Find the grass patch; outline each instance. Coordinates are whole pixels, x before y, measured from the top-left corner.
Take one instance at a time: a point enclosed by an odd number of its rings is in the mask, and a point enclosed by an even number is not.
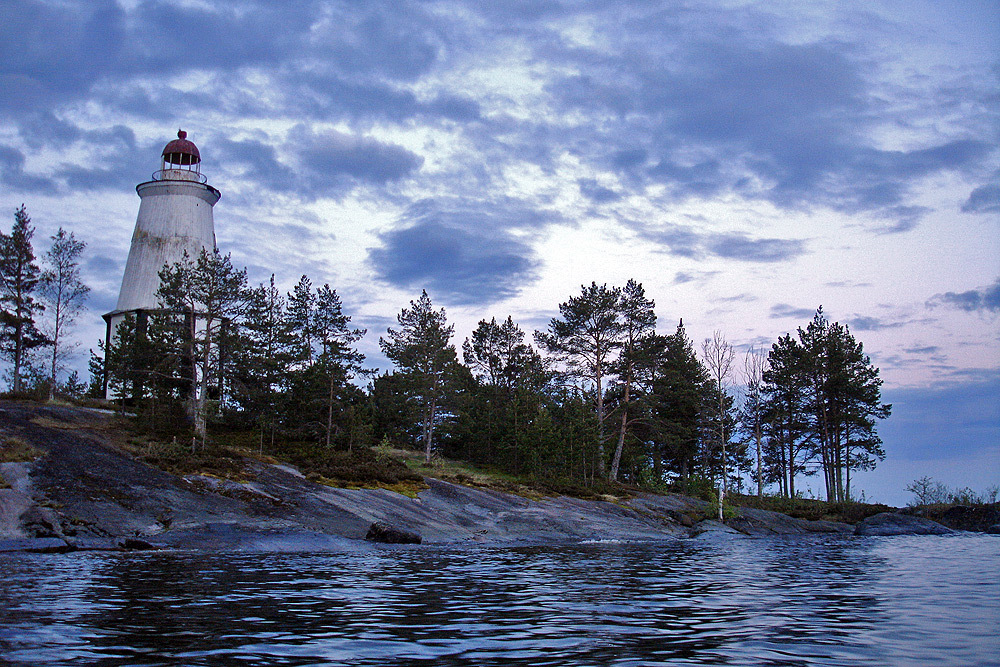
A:
[[[6,437],[0,444],[0,462],[8,462],[12,463],[23,462],[30,462],[45,455],[45,452],[37,448],[18,437]]]
[[[729,494],[726,500],[734,505],[778,512],[797,518],[809,520],[824,520],[855,524],[870,516],[881,513],[896,510],[888,505],[853,502],[833,503],[821,500],[798,498],[786,498],[767,496],[760,498],[754,495]]]
[[[410,469],[422,475],[461,485],[517,495],[532,500],[538,500],[545,497],[564,496],[587,500],[618,502],[633,497],[635,490],[619,484],[612,484],[603,480],[596,480],[592,486],[584,486],[577,481],[555,477],[544,478],[528,475],[517,475],[486,466],[480,466],[469,462],[436,456],[427,464],[424,453],[412,450],[388,449],[389,454],[405,463]]]
[[[153,467],[180,476],[195,474],[202,474],[235,481],[245,481],[248,477],[243,454],[227,447],[211,443],[203,447],[199,445],[193,452],[190,443],[182,443],[175,440],[168,442],[140,436],[133,436],[120,443],[121,447]]]
[[[422,477],[395,458],[382,456],[368,447],[356,447],[349,451],[322,448],[313,443],[288,443],[275,453],[277,458],[293,464],[309,479],[333,486],[360,488],[394,488],[402,483],[405,489],[407,484],[423,483]]]

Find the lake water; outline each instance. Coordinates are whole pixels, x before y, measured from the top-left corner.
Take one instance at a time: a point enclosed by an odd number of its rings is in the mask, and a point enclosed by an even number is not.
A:
[[[773,538],[707,542],[688,540],[646,545],[608,544],[522,548],[386,547],[331,554],[76,553],[64,555],[0,554],[0,664],[61,665],[678,665],[1000,665],[1000,536],[962,534],[953,536]]]

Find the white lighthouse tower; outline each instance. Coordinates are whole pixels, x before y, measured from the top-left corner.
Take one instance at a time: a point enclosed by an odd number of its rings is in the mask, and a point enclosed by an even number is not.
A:
[[[220,198],[220,192],[209,184],[201,171],[201,158],[197,146],[186,138],[186,132],[179,130],[176,139],[169,142],[162,151],[160,169],[152,175],[152,180],[138,184],[136,189],[141,201],[116,308],[103,316],[107,324],[106,344],[110,347],[118,325],[128,314],[135,314],[137,321],[144,321],[148,312],[157,310],[156,292],[159,287],[159,272],[166,265],[182,261],[185,253],[194,261],[204,249],[212,252],[215,248],[213,208]]]

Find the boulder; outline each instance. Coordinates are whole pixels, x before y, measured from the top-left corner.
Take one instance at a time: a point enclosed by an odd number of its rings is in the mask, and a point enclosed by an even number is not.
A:
[[[869,517],[858,523],[854,531],[856,535],[865,536],[920,535],[938,535],[955,533],[955,531],[929,519],[900,513],[890,513],[886,512]]]
[[[985,532],[989,534],[1000,534],[1000,523],[994,525],[987,528]]]
[[[696,538],[713,538],[722,537],[726,538],[735,537],[744,537],[745,535],[739,531],[723,523],[713,520],[704,520],[697,523],[693,528],[691,532],[691,537]]]
[[[118,547],[123,550],[134,550],[138,551],[145,550],[155,550],[159,548],[144,540],[137,537],[130,537],[120,540],[118,543]]]
[[[381,522],[375,522],[370,527],[365,537],[367,541],[392,544],[419,544],[423,541],[419,534],[397,528]]]

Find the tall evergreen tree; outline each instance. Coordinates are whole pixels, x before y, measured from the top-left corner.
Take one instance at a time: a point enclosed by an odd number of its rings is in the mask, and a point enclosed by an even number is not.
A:
[[[249,299],[246,271],[235,270],[228,255],[222,256],[217,249],[210,252],[203,248],[198,258],[193,261],[187,257],[172,266],[165,266],[160,273],[160,287],[157,294],[161,307],[168,312],[185,314],[187,323],[182,344],[185,348],[184,356],[189,360],[191,387],[188,403],[190,417],[194,424],[196,435],[204,445],[207,435],[207,407],[211,392],[217,395],[223,383],[223,375],[226,358],[220,344],[225,338],[223,330],[244,314]]]
[[[481,462],[489,462],[520,473],[531,457],[529,450],[534,444],[525,434],[543,399],[542,391],[547,381],[547,376],[542,359],[534,349],[524,341],[525,333],[509,317],[502,323],[482,320],[463,345],[463,359],[476,381],[470,397],[471,403],[464,412],[467,436],[467,456]]]
[[[622,329],[621,351],[614,368],[619,378],[620,388],[620,407],[621,415],[617,443],[612,459],[609,475],[610,481],[617,481],[627,435],[630,428],[640,415],[631,410],[641,366],[649,361],[642,358],[647,349],[644,343],[655,331],[656,319],[654,302],[646,297],[642,284],[630,279],[622,290],[619,305]]]
[[[434,439],[443,404],[449,396],[457,368],[457,353],[450,341],[455,328],[447,324],[445,309],[435,311],[425,289],[418,300],[410,302],[410,308],[404,308],[397,317],[400,329],[387,329],[387,336],[379,341],[383,353],[396,364],[405,383],[408,401],[416,405],[419,413],[420,439],[424,448],[426,462],[430,463],[434,449]]]
[[[597,458],[595,464],[600,476],[606,475],[605,448],[605,392],[607,375],[612,372],[615,356],[621,346],[624,330],[620,309],[621,289],[592,283],[590,287],[583,285],[581,294],[559,305],[560,318],[551,318],[547,332],[536,332],[535,339],[538,345],[564,364],[568,375],[578,377],[593,385],[598,426]]]
[[[314,329],[315,337],[322,349],[317,362],[321,368],[326,382],[326,403],[325,436],[326,446],[330,448],[333,429],[335,408],[339,403],[346,412],[348,397],[356,393],[350,382],[353,378],[366,373],[362,366],[365,356],[355,348],[355,344],[367,332],[363,329],[353,329],[349,326],[351,318],[343,313],[342,304],[338,294],[327,283],[317,290],[315,301]]]
[[[886,418],[891,412],[891,405],[881,403],[879,371],[873,365],[847,327],[835,322],[831,324],[820,307],[807,327],[797,329],[803,353],[810,430],[821,460],[827,497],[831,501],[849,500],[850,470],[856,467],[868,468],[885,456],[875,429],[876,420]]]
[[[240,339],[228,348],[233,362],[229,377],[232,399],[240,408],[244,417],[256,423],[260,429],[260,446],[262,450],[266,433],[273,444],[283,407],[283,397],[289,383],[295,338],[289,328],[285,313],[285,298],[276,285],[273,273],[268,284],[261,284],[250,291],[242,326],[233,329]]]
[[[658,368],[652,383],[653,414],[656,421],[657,440],[660,445],[652,461],[655,482],[663,481],[665,471],[676,473],[681,480],[687,480],[692,472],[700,441],[703,415],[706,405],[709,379],[706,370],[698,358],[681,319],[674,333],[665,337]]]
[[[808,378],[804,348],[789,333],[778,339],[772,346],[767,358],[768,367],[763,374],[763,381],[765,397],[765,421],[764,428],[767,444],[765,451],[765,464],[771,480],[779,483],[782,494],[788,497],[795,497],[795,480],[798,475],[811,473],[808,465],[816,454],[809,437],[808,406],[807,400]]]
[[[57,375],[66,358],[74,348],[63,341],[68,329],[72,326],[83,307],[90,290],[81,280],[79,262],[86,243],[75,238],[73,232],[67,233],[61,226],[52,238],[52,245],[44,256],[46,267],[41,276],[40,285],[40,293],[49,305],[48,309],[51,314],[45,331],[52,343],[49,385],[49,396],[53,398],[57,385]]]
[[[302,275],[299,281],[288,295],[286,315],[289,323],[289,327],[296,339],[293,349],[295,367],[300,370],[307,368],[312,364],[315,350],[313,346],[315,328],[313,320],[315,313],[315,294],[312,288],[311,280],[306,275]]]
[[[13,363],[11,389],[16,393],[23,391],[23,371],[30,351],[49,342],[37,329],[35,318],[45,308],[33,297],[42,273],[36,263],[31,241],[34,231],[24,205],[15,211],[15,219],[10,235],[0,233],[0,328],[1,352]]]

